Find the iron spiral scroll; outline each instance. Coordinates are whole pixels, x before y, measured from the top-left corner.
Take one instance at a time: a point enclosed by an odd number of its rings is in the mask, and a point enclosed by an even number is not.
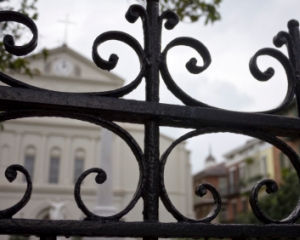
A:
[[[300,112],[300,50],[299,23],[292,19],[288,24],[289,32],[278,32],[273,41],[276,47],[287,46],[288,56],[276,49],[266,48],[259,50],[251,59],[249,65],[250,71],[254,78],[260,81],[267,81],[275,75],[273,67],[261,72],[256,61],[261,56],[266,55],[276,59],[283,67],[287,77],[288,89],[285,97],[278,107],[263,112],[245,113],[236,113],[209,105],[191,97],[178,86],[172,77],[167,64],[167,55],[170,49],[177,46],[186,46],[194,49],[203,60],[203,65],[198,67],[196,58],[191,58],[185,66],[191,74],[199,74],[207,69],[211,62],[211,56],[205,45],[198,40],[188,37],[180,37],[173,40],[161,51],[161,33],[163,26],[168,30],[174,29],[179,21],[177,15],[169,10],[158,15],[158,0],[147,0],[147,8],[133,4],[128,10],[125,16],[128,22],[133,23],[140,18],[143,24],[145,42],[143,47],[136,39],[124,32],[112,31],[101,34],[95,39],[92,49],[92,57],[95,64],[101,69],[110,71],[116,67],[119,57],[115,54],[111,54],[108,60],[102,59],[97,50],[102,43],[112,40],[120,41],[128,45],[138,55],[141,69],[135,79],[127,85],[115,90],[103,92],[65,93],[39,88],[13,78],[0,71],[0,81],[10,87],[0,87],[0,121],[36,116],[40,117],[53,116],[75,119],[95,124],[108,129],[123,139],[133,152],[139,166],[140,176],[135,194],[125,209],[113,216],[97,216],[88,210],[81,198],[80,189],[83,179],[92,173],[97,173],[96,182],[101,185],[109,176],[100,168],[90,168],[82,174],[75,185],[74,196],[79,209],[87,216],[82,225],[89,226],[90,231],[86,232],[75,222],[69,220],[46,222],[52,231],[51,235],[141,237],[176,237],[195,237],[246,237],[278,236],[278,230],[272,228],[272,224],[288,224],[296,222],[300,217],[300,201],[287,218],[280,220],[272,219],[265,214],[259,206],[258,193],[262,186],[266,186],[268,194],[277,191],[278,187],[275,181],[268,179],[263,180],[254,185],[249,200],[253,212],[260,221],[267,224],[271,223],[270,228],[274,230],[265,233],[246,226],[240,230],[237,226],[234,231],[227,231],[230,227],[207,224],[217,217],[222,205],[221,195],[212,184],[204,183],[195,189],[196,196],[202,197],[209,190],[214,198],[214,209],[205,218],[198,220],[188,218],[177,210],[170,199],[165,186],[164,175],[165,165],[170,154],[177,145],[186,140],[203,134],[225,132],[242,134],[263,140],[275,146],[288,156],[300,179],[300,158],[279,136],[300,135],[300,119],[291,119],[274,115],[289,105],[295,97],[299,114]],[[43,221],[40,222],[42,228],[30,229],[31,220],[19,221],[11,218],[29,202],[32,190],[32,182],[26,169],[19,165],[12,165],[6,169],[6,176],[9,181],[14,181],[18,170],[26,176],[27,188],[23,197],[16,205],[0,212],[0,234],[12,234],[11,230],[3,227],[2,223],[19,226],[18,231],[23,234],[42,236]],[[6,51],[14,55],[23,56],[32,52],[37,47],[38,33],[35,23],[25,15],[10,11],[0,12],[0,22],[12,21],[24,24],[31,30],[33,36],[29,43],[22,46],[16,46],[12,36],[5,36],[3,40]],[[179,138],[159,157],[159,126],[168,126],[196,129]],[[114,122],[116,121],[145,124],[145,148],[144,152],[130,134]],[[141,197],[144,201],[144,222],[123,224],[119,220],[130,211]],[[167,87],[185,106],[159,104],[159,72]],[[144,78],[146,83],[146,102],[119,99],[137,88]],[[165,207],[179,223],[173,225],[159,223],[158,212],[159,197]],[[292,230],[289,236],[298,236],[299,228],[288,225]],[[152,225],[157,226],[157,232],[149,232]],[[70,225],[68,229],[63,229],[63,224]],[[126,226],[133,231],[128,233]],[[104,228],[98,223],[105,223]],[[164,115],[167,111],[171,115]],[[91,225],[84,225],[87,221]],[[249,119],[255,122],[250,124]],[[134,232],[138,228],[142,230]]]

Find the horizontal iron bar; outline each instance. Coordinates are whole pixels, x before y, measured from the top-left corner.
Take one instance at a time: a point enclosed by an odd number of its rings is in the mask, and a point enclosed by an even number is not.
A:
[[[90,114],[110,120],[115,121],[143,124],[150,120],[157,120],[161,126],[188,128],[215,127],[254,130],[270,133],[277,136],[295,137],[300,136],[300,119],[289,117],[285,117],[274,115],[270,115],[255,113],[236,112],[216,109],[212,109],[197,107],[190,107],[157,103],[96,96],[88,94],[64,93],[16,88],[6,87],[0,87],[0,111],[23,109],[38,109],[51,116],[51,109],[55,111],[69,111],[81,114]]]
[[[152,237],[175,238],[199,238],[203,237],[228,238],[261,237],[274,237],[278,238],[283,237],[288,238],[300,236],[300,225],[291,224],[287,225],[277,225],[273,224],[267,225],[251,225],[229,224],[178,223],[157,223],[135,222],[111,222],[83,221],[61,220],[52,221],[50,220],[35,220],[14,219],[10,220],[0,220],[0,235],[34,235],[38,236],[42,235],[63,236],[84,236],[115,237]]]

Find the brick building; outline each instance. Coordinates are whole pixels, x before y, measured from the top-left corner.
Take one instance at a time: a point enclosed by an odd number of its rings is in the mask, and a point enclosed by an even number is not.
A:
[[[273,146],[258,139],[251,139],[241,146],[236,148],[224,155],[225,161],[217,164],[211,154],[205,159],[205,169],[194,175],[193,182],[195,187],[202,183],[206,182],[211,184],[218,190],[222,197],[222,209],[215,222],[233,222],[239,213],[247,212],[249,208],[247,193],[249,193],[256,182],[264,178],[275,178],[275,172],[273,152]],[[194,204],[194,209],[196,213],[196,217],[200,219],[206,216],[212,208],[214,202],[211,194],[207,194],[202,198],[195,197]]]
[[[222,209],[218,217],[215,222],[234,222],[237,216],[250,210],[249,201],[249,194],[255,184],[262,179],[274,179],[280,185],[283,181],[283,173],[293,171],[294,169],[288,157],[275,147],[270,144],[258,139],[251,139],[244,144],[232,150],[224,155],[225,160],[218,165],[210,153],[205,162],[206,164],[205,169],[194,175],[194,187],[205,182],[212,184],[220,193],[222,197]],[[194,208],[198,219],[205,217],[213,207],[213,199],[210,193],[202,198],[195,197]],[[291,117],[297,117],[296,101],[292,101],[287,107],[277,114]],[[296,153],[300,154],[300,137],[282,138]]]
[[[205,163],[205,169],[201,171],[194,175],[193,179],[194,189],[201,184],[206,182],[211,184],[219,191],[221,195],[227,195],[227,171],[225,165],[225,163],[221,163],[217,164],[215,159],[210,152],[208,157],[206,158]],[[195,195],[194,200],[194,208],[196,215],[196,219],[201,219],[207,216],[212,209],[214,204],[213,196],[209,192],[203,197],[201,198]],[[221,210],[221,214],[212,222],[222,222],[226,221],[227,217],[226,208],[227,200],[224,198],[222,198],[223,206]]]
[[[251,139],[241,146],[236,148],[224,155],[227,172],[228,190],[228,195],[224,196],[228,199],[227,206],[227,210],[228,222],[234,222],[235,218],[241,213],[247,212],[249,208],[249,204],[248,195],[255,183],[261,179],[268,178],[274,179],[275,174],[274,167],[273,146],[258,139]]]

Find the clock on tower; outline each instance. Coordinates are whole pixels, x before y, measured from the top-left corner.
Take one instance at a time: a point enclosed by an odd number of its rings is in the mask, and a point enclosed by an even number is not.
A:
[[[54,69],[55,73],[60,75],[67,76],[73,73],[74,68],[73,64],[69,61],[65,59],[57,59],[54,63]]]

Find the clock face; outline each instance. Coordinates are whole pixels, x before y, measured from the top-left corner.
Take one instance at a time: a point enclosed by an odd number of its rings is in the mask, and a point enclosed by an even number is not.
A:
[[[74,67],[73,67],[72,63],[67,60],[63,59],[59,59],[55,61],[54,65],[54,69],[55,73],[56,73],[60,75],[66,76],[70,75],[73,71]]]

